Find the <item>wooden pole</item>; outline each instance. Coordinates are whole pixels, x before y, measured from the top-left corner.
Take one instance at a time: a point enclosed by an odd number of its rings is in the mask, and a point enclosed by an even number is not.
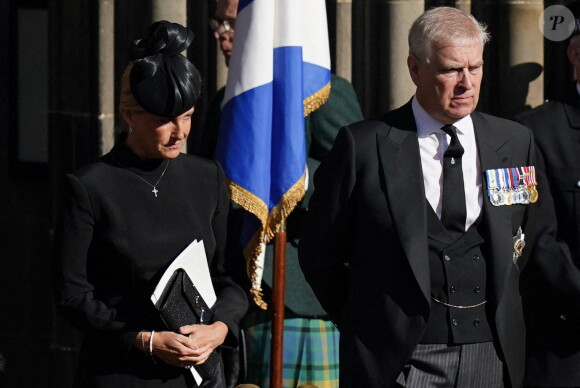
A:
[[[270,388],[282,388],[283,350],[284,318],[285,282],[286,248],[286,233],[285,222],[283,221],[275,238],[274,247],[274,263],[273,286],[272,332],[271,347],[271,361]]]

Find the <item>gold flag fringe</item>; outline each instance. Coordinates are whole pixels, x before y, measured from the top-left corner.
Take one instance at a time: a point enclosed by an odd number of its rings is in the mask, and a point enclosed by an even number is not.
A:
[[[265,202],[255,195],[228,179],[228,185],[232,200],[257,217],[261,223],[262,227],[252,237],[244,249],[244,256],[246,260],[246,267],[247,273],[252,283],[252,289],[250,290],[254,303],[264,310],[267,310],[267,304],[263,299],[263,295],[262,290],[257,283],[257,271],[259,267],[257,260],[262,251],[262,241],[265,245],[274,238],[280,227],[280,225],[288,216],[305,195],[307,173],[305,172],[301,178],[283,195],[280,201],[272,210],[269,215]]]
[[[268,309],[267,304],[263,299],[262,290],[258,283],[258,269],[262,269],[257,262],[258,258],[262,252],[262,243],[266,244],[272,240],[279,229],[281,224],[289,215],[305,195],[307,171],[282,197],[280,201],[268,215],[268,205],[259,197],[228,179],[228,186],[232,200],[257,217],[261,224],[261,228],[252,237],[243,251],[246,262],[246,270],[252,284],[251,293],[254,303],[264,310]],[[329,98],[332,84],[328,82],[324,87],[304,100],[304,118],[322,106]]]
[[[331,88],[331,84],[329,81],[325,86],[312,95],[304,99],[304,117],[306,117],[319,108],[327,101],[330,95]]]

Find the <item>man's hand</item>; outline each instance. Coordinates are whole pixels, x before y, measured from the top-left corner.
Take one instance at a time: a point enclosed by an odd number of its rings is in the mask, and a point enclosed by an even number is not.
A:
[[[217,0],[217,4],[216,8],[215,17],[220,20],[225,21],[230,21],[235,20],[237,16],[238,0]]]

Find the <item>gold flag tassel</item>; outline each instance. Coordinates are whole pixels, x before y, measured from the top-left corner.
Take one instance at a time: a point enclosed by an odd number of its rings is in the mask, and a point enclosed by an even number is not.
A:
[[[255,233],[247,244],[244,250],[244,255],[246,262],[246,268],[248,276],[252,284],[250,291],[253,301],[261,308],[267,310],[267,304],[263,299],[261,284],[263,269],[263,252],[265,245],[273,239],[280,226],[281,222],[286,219],[300,201],[301,201],[305,193],[307,172],[283,195],[278,205],[274,207],[269,215],[267,209],[266,203],[258,197],[233,182],[228,181],[228,186],[232,200],[257,217],[261,224],[261,228]]]
[[[306,117],[319,108],[327,101],[330,95],[331,88],[331,84],[329,81],[327,84],[315,93],[305,99],[304,100],[304,117]]]
[[[305,173],[282,197],[280,201],[269,214],[267,204],[259,197],[228,179],[228,186],[232,200],[257,217],[261,224],[260,228],[252,237],[243,251],[246,262],[246,271],[252,284],[250,293],[255,304],[266,311],[268,306],[264,300],[261,285],[263,270],[263,257],[265,245],[273,239],[278,231],[282,222],[286,219],[296,206],[304,197],[307,185],[307,172],[305,168]],[[304,100],[304,118],[322,106],[330,96],[331,85],[329,81],[324,87]]]

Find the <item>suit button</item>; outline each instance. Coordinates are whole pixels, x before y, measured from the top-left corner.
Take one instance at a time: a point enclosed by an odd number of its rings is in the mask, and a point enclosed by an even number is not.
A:
[[[452,285],[449,289],[450,293],[454,293],[456,292],[456,288],[453,286]]]
[[[480,287],[475,287],[474,290],[475,293],[479,293],[480,291]]]
[[[580,180],[578,181],[576,182],[578,183],[576,183],[579,188],[580,186]]]
[[[480,256],[478,255],[474,255],[473,258],[474,261],[478,261],[480,260]]]
[[[456,319],[452,319],[451,323],[452,323],[453,326],[457,326],[458,325],[458,321]]]
[[[445,255],[444,258],[446,261],[450,261],[452,259],[447,255]]]
[[[567,321],[567,316],[564,314],[560,315],[560,320],[565,321]]]
[[[480,320],[479,319],[475,319],[473,322],[474,327],[475,326],[478,326],[480,324]]]

